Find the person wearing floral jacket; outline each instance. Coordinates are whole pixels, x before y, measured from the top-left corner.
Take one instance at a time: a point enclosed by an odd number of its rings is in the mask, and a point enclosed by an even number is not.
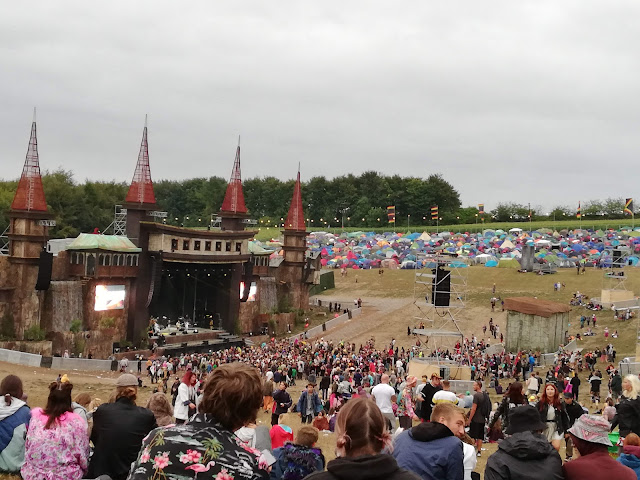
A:
[[[243,479],[261,480],[269,478],[269,466],[260,451],[250,447],[237,437],[233,432],[256,419],[257,413],[263,402],[262,389],[259,372],[254,367],[238,362],[220,366],[214,370],[206,381],[198,414],[184,424],[155,429],[144,439],[141,450],[129,473],[128,480],[139,480],[160,479],[167,480],[191,478],[224,480]]]
[[[25,446],[25,462],[21,469],[21,475],[24,480],[81,480],[87,471],[88,465],[89,442],[86,423],[80,416],[72,412],[71,399],[72,384],[68,382],[52,382],[46,409],[36,408],[32,410]]]
[[[406,383],[404,388],[397,403],[398,407],[397,412],[397,416],[399,420],[399,426],[403,429],[410,429],[412,426],[412,420],[417,418],[413,406],[413,390],[416,386],[417,382],[417,378],[414,376],[407,376]]]

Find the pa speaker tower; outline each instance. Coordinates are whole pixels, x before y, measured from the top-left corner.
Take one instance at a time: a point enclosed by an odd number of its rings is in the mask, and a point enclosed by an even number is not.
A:
[[[431,271],[435,275],[432,284],[432,293],[434,306],[439,307],[448,307],[450,304],[450,285],[451,277],[450,279],[451,272],[446,270],[441,265]]]

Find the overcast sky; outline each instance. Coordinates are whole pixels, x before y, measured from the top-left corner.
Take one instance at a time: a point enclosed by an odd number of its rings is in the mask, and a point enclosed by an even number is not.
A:
[[[300,161],[303,181],[318,175],[329,177],[372,170],[390,175],[421,176],[439,172],[459,191],[464,205],[485,204],[488,211],[504,200],[552,207],[561,203],[574,208],[579,200],[639,195],[640,126],[640,2],[634,1],[372,1],[123,1],[95,2],[84,1],[12,2],[0,14],[0,178],[18,178],[24,161],[33,109],[36,105],[41,169],[70,169],[77,179],[130,181],[135,167],[145,115],[149,114],[149,145],[153,179],[230,176],[238,134],[242,136],[242,178],[273,175],[286,180],[294,177]]]

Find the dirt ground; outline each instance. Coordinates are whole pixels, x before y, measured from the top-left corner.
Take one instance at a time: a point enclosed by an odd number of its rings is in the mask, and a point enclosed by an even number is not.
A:
[[[363,302],[363,313],[350,321],[324,333],[325,338],[350,341],[358,345],[373,337],[379,347],[385,346],[395,337],[399,346],[410,347],[415,344],[415,338],[407,335],[407,327],[416,327],[425,314],[414,303],[414,294],[418,299],[418,304],[423,297],[419,289],[415,292],[415,272],[410,270],[386,270],[382,276],[375,270],[363,271],[350,271],[347,277],[341,277],[339,270],[335,272],[336,288],[320,296],[324,303],[339,301],[343,307],[352,307],[354,299],[361,298]],[[532,296],[567,303],[576,289],[590,296],[599,296],[604,284],[603,271],[591,270],[579,276],[571,269],[561,270],[558,274],[543,276],[519,273],[511,269],[472,267],[467,269],[466,307],[456,313],[457,322],[465,336],[475,335],[483,339],[482,326],[488,324],[491,317],[506,335],[506,315],[498,307],[491,313],[490,302],[494,282],[496,286],[496,296]],[[54,381],[59,373],[67,373],[74,384],[74,395],[86,391],[106,402],[113,390],[114,379],[118,376],[115,372],[65,372],[0,363],[0,378],[10,373],[18,374],[23,380],[30,407],[45,406],[48,382]],[[614,320],[611,312],[599,312],[596,337],[587,337],[579,346],[590,349],[612,342],[617,349],[619,358],[635,354],[637,319],[627,323]],[[332,433],[321,433],[318,445],[323,451],[327,460],[334,459],[335,437]],[[640,287],[640,270],[627,269],[629,278],[626,284],[629,290],[637,291]],[[496,450],[497,444],[486,444],[476,470],[482,474],[487,457]],[[576,333],[580,324],[575,320],[586,310],[574,307],[571,313],[570,333]],[[138,405],[144,405],[152,390],[146,378],[140,391]],[[285,422],[296,431],[301,426],[297,414],[288,414]],[[607,325],[612,333],[616,328],[621,335],[618,339],[604,338],[602,332]],[[292,386],[289,390],[295,402],[304,386],[299,382],[298,386]],[[269,425],[271,416],[260,412],[258,419],[259,424]],[[591,406],[585,388],[581,388],[580,403]],[[554,281],[566,284],[558,293],[553,290]],[[0,475],[0,480],[20,478],[16,476]],[[494,402],[499,400],[499,396],[491,395]],[[423,346],[427,352],[434,345]],[[564,445],[560,453],[564,458]]]

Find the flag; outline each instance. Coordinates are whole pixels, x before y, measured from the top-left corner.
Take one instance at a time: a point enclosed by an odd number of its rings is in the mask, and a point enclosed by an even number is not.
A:
[[[478,213],[482,215],[485,213],[484,206],[484,204],[478,204]]]
[[[434,220],[438,220],[439,214],[438,209],[438,205],[431,207],[431,219]]]
[[[576,218],[581,219],[581,203],[579,202],[576,214]]]
[[[394,223],[395,225],[395,206],[388,206],[387,209],[388,222],[390,223]]]
[[[627,214],[634,215],[634,211],[633,200],[632,198],[627,198],[625,202],[624,213],[625,214]]]

